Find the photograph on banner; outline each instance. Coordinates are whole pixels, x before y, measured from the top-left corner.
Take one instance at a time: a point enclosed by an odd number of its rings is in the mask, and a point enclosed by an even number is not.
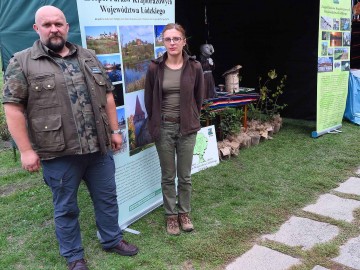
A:
[[[340,30],[345,31],[350,31],[351,21],[351,19],[349,18],[341,18],[340,21]]]
[[[119,53],[119,48],[117,28],[116,26],[85,26],[86,43],[86,47],[89,49],[95,50],[96,54],[104,54]]]
[[[329,56],[333,56],[334,52],[334,49],[330,47],[327,49],[327,55]]]
[[[155,46],[159,47],[160,46],[164,46],[163,42],[162,41],[162,33],[165,27],[165,25],[156,25],[154,26],[155,42]]]
[[[342,46],[342,32],[331,32],[330,37],[330,45],[331,47]]]
[[[120,54],[113,54],[111,55],[97,55],[97,57],[102,64],[106,71],[112,83],[121,82],[122,80],[122,75],[121,58]]]
[[[121,83],[116,83],[118,84],[113,83],[113,84],[115,88],[113,91],[114,100],[115,100],[116,107],[123,106],[124,104],[124,99],[123,84]]]
[[[162,56],[166,51],[166,49],[163,43],[162,38],[162,32],[164,29],[165,25],[156,25],[154,26],[155,42],[155,57],[157,58]]]
[[[333,57],[319,57],[318,60],[318,72],[332,72],[333,70]]]
[[[122,142],[121,149],[115,153],[113,154],[117,155],[127,153],[128,149],[128,134],[126,126],[126,122],[125,109],[119,107],[116,109],[118,121],[118,127],[120,134],[122,138]]]
[[[328,31],[322,31],[322,40],[330,40],[330,33],[332,32]]]
[[[129,148],[129,155],[132,156],[148,148],[153,146],[153,142],[152,138],[147,129],[147,118],[148,116],[145,108],[144,99],[144,90],[126,94],[126,100],[125,98],[126,106],[126,116],[128,128]]]
[[[166,51],[166,48],[164,47],[156,47],[155,50],[156,56],[157,58],[162,56]]]
[[[321,29],[328,30],[333,30],[333,19],[331,17],[321,16]]]
[[[335,48],[334,51],[334,60],[335,60],[349,59],[349,48],[346,48],[343,47],[339,48]]]
[[[326,56],[328,53],[328,42],[324,41],[326,42],[322,42],[321,47],[322,45],[321,56]]]
[[[341,71],[350,71],[350,61],[341,61]]]
[[[339,70],[337,71],[341,70],[341,61],[334,61],[334,70]]]
[[[120,26],[119,28],[123,63],[124,65],[125,93],[129,93],[144,89],[145,83],[145,79],[147,70],[150,63],[150,60],[154,58],[154,27],[151,25],[143,25],[139,26]]]
[[[348,32],[344,32],[343,35],[343,46],[350,46],[351,44],[351,33],[350,31]]]

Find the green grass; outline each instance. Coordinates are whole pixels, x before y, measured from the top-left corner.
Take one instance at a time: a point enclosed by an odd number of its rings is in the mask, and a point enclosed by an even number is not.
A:
[[[86,258],[89,262],[89,267],[94,270],[125,269],[222,269],[227,263],[247,251],[258,239],[260,235],[274,232],[292,215],[307,216],[300,210],[304,206],[314,202],[320,194],[328,192],[342,182],[355,175],[355,171],[360,164],[359,145],[360,130],[358,126],[344,122],[341,134],[329,134],[316,139],[309,138],[315,127],[314,122],[285,119],[284,126],[273,140],[264,141],[257,146],[240,151],[239,157],[222,162],[217,166],[198,173],[193,176],[193,185],[192,214],[196,231],[189,234],[184,233],[177,237],[169,236],[165,233],[163,211],[159,208],[132,224],[131,228],[140,231],[140,235],[125,233],[125,239],[139,246],[140,252],[136,257],[128,258],[102,252],[96,236],[96,229],[91,201],[83,184],[79,190],[79,201],[81,212],[80,221]],[[48,187],[44,184],[40,173],[31,174],[21,170],[19,162],[13,162],[12,151],[1,151],[0,156],[1,161],[0,174],[0,258],[2,269],[65,269],[65,261],[59,255],[52,217],[51,193]],[[316,264],[338,253],[338,244],[343,243],[351,236],[359,232],[358,223],[348,225],[331,220],[325,220],[340,227],[342,232],[335,242],[321,245],[309,252],[270,243],[264,243],[279,250],[285,250],[303,259],[307,266],[297,269],[312,269]]]
[[[262,142],[257,146],[241,151],[239,156],[223,162],[217,166],[198,173],[193,176],[193,188],[192,215],[196,228],[195,232],[174,237],[168,236],[165,232],[162,208],[157,209],[133,224],[131,228],[140,231],[140,235],[125,234],[125,239],[139,246],[140,252],[136,257],[128,258],[102,252],[96,236],[96,229],[91,201],[84,185],[80,187],[79,202],[81,211],[80,221],[86,257],[92,270],[131,269],[141,270],[156,269],[222,269],[224,265],[245,252],[255,243],[259,242],[259,235],[275,232],[291,215],[307,217],[339,226],[341,233],[333,241],[320,245],[307,252],[269,241],[261,242],[264,245],[302,259],[304,264],[293,269],[300,270],[311,269],[318,264],[334,269],[339,266],[329,263],[328,259],[337,256],[340,246],[350,238],[360,234],[360,211],[356,211],[356,221],[350,224],[337,221],[301,211],[304,206],[314,202],[320,194],[326,193],[353,175],[360,163],[359,145],[360,130],[358,126],[345,122],[341,134],[329,134],[316,139],[310,138],[310,134],[315,128],[315,122],[310,122],[286,119],[284,126],[273,140]],[[12,150],[0,151],[0,252],[1,269],[12,270],[65,269],[65,260],[60,257],[54,230],[52,199],[50,190],[43,182],[41,173],[30,174],[22,170],[19,161],[14,162]],[[347,196],[347,197],[360,200],[360,196]],[[2,90],[2,76],[0,72],[0,87]]]

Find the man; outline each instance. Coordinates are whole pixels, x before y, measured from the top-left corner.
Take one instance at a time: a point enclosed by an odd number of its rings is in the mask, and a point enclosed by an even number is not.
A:
[[[11,60],[5,74],[5,78],[3,102],[9,130],[17,145],[21,155],[22,167],[30,172],[37,172],[42,165],[44,180],[51,189],[53,194],[55,229],[60,248],[60,254],[66,258],[69,270],[87,269],[81,240],[80,227],[78,222],[79,210],[77,204],[77,193],[81,179],[85,181],[94,205],[97,226],[101,237],[101,243],[104,250],[126,256],[136,255],[139,248],[124,241],[123,236],[118,224],[118,209],[114,176],[115,168],[111,150],[120,150],[122,140],[118,132],[116,109],[112,92],[113,87],[94,52],[67,42],[69,26],[62,11],[52,6],[42,6],[36,13],[33,27],[40,37],[32,47],[15,54]]]

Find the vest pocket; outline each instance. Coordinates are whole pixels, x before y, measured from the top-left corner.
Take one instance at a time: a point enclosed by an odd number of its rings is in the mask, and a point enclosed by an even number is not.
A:
[[[97,92],[100,96],[101,105],[104,107],[105,107],[107,102],[106,99],[106,80],[103,76],[102,74],[93,74],[94,79],[97,85],[100,89],[101,90]]]
[[[85,69],[85,75],[87,80],[91,80],[91,84],[93,85],[94,89],[89,89],[89,91],[94,91],[94,93],[100,102],[101,106],[105,108],[107,102],[106,98],[107,86],[107,78],[102,74],[102,70],[94,63],[92,59],[86,59],[84,63]]]
[[[30,97],[33,103],[37,106],[46,108],[47,107],[52,107],[59,104],[55,84],[55,75],[50,73],[44,74],[39,74],[32,76],[29,79],[30,83],[29,87],[31,91],[30,92]]]
[[[32,133],[34,139],[37,147],[41,151],[61,151],[65,148],[64,137],[62,126],[61,115],[47,115],[49,116],[39,117],[31,119]]]

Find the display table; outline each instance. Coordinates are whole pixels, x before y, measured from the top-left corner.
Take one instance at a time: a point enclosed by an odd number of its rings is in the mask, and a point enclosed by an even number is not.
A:
[[[251,103],[256,102],[259,98],[259,94],[257,93],[247,93],[245,94],[240,93],[236,94],[227,94],[218,97],[205,100],[206,103],[210,105],[207,107],[213,110],[220,110],[224,108],[231,107],[243,107],[244,113],[243,122],[243,126],[246,130],[247,126],[247,105]]]

